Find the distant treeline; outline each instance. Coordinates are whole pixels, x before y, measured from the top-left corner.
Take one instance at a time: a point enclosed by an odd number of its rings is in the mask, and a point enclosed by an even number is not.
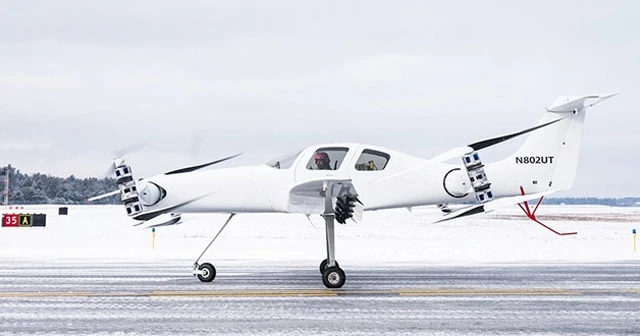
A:
[[[84,204],[88,198],[115,190],[117,187],[113,178],[77,178],[72,175],[66,178],[56,177],[37,173],[32,175],[24,174],[11,166],[10,171],[10,185],[9,204]],[[559,198],[545,198],[544,204],[561,204],[576,205],[580,204],[628,207],[633,206],[640,206],[640,197],[612,198],[580,197],[563,197]],[[118,204],[120,200],[118,195],[92,202],[92,204]],[[0,172],[0,192],[4,191],[5,177],[7,167],[1,167]]]
[[[9,171],[9,204],[82,204],[87,203],[88,198],[118,189],[114,178],[77,178],[72,175],[65,178],[51,176],[38,173],[30,175],[22,173],[16,169],[10,166]],[[0,170],[0,205],[4,198],[5,182],[7,167],[2,167]],[[116,204],[120,201],[118,195],[92,202],[92,204]]]
[[[627,207],[631,207],[640,206],[640,197],[610,198],[582,197],[564,197],[562,198],[545,198],[544,201],[545,204],[556,204],[579,205],[603,205],[610,206]]]

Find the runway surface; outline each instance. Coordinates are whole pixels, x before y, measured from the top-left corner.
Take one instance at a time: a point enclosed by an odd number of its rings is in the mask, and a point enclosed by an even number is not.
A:
[[[391,265],[385,268],[342,264],[347,274],[347,283],[340,291],[323,288],[317,266],[312,264],[298,265],[251,264],[240,261],[226,261],[217,263],[218,275],[214,283],[202,283],[192,276],[189,262],[139,263],[73,261],[49,264],[0,260],[0,334],[152,334],[156,335],[231,334],[331,334],[432,334],[504,335],[525,334],[563,335],[588,334],[595,335],[640,334],[640,263],[544,265],[418,266]]]

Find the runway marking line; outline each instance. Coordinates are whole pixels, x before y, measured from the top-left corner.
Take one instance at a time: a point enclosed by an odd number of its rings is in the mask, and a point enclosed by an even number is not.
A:
[[[5,293],[0,293],[0,297],[39,297],[37,298],[44,297],[77,297],[90,296],[93,292],[3,292]]]
[[[170,291],[113,292],[0,292],[0,298],[34,298],[57,297],[326,297],[366,295],[373,296],[402,296],[406,297],[425,296],[545,296],[557,295],[574,296],[588,294],[640,294],[640,289],[600,290],[577,290],[555,289],[489,289],[485,288],[469,289],[443,288],[435,288],[433,289],[401,289],[379,290],[340,290],[318,289],[293,289],[271,290],[229,290],[195,291],[184,290]]]
[[[149,296],[156,297],[164,297],[205,296],[230,297],[283,297],[304,296],[306,297],[311,296],[338,296],[339,292],[327,290],[274,290],[270,291],[256,290],[244,290],[232,291],[226,290],[228,291],[154,291],[148,294]]]
[[[431,289],[427,290],[399,290],[393,291],[402,296],[494,296],[519,295],[523,296],[546,295],[580,295],[584,292],[577,290],[551,289]]]

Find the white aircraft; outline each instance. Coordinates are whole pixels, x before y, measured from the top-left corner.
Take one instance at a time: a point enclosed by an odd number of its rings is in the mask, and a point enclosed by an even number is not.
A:
[[[217,274],[211,263],[198,262],[236,213],[289,213],[309,215],[318,214],[325,219],[327,258],[319,265],[324,285],[329,288],[341,288],[346,278],[335,257],[334,222],[345,224],[348,219],[361,220],[362,211],[437,205],[446,213],[440,221],[489,212],[508,205],[519,204],[527,216],[557,234],[564,235],[576,233],[560,233],[541,223],[535,218],[535,212],[543,197],[556,191],[569,189],[574,183],[586,109],[616,94],[559,97],[544,113],[542,119],[536,126],[514,133],[471,143],[427,160],[376,146],[352,143],[342,143],[312,146],[258,165],[210,170],[201,169],[230,159],[234,156],[204,164],[171,171],[151,177],[135,180],[131,169],[122,158],[114,160],[113,166],[119,190],[92,199],[119,194],[129,216],[147,227],[178,224],[183,213],[226,213],[230,216],[195,262],[193,272],[202,282],[211,282]],[[478,151],[525,134],[529,137],[514,154],[504,160],[485,164],[479,156]],[[525,201],[541,198],[533,211]],[[461,203],[454,212],[451,203]],[[446,162],[457,158],[455,164]]]

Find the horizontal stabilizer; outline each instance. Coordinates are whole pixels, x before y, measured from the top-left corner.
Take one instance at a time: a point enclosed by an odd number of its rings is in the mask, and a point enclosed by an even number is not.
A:
[[[181,214],[163,214],[152,219],[135,224],[134,223],[134,227],[147,228],[151,228],[165,226],[176,225],[181,223]]]
[[[472,205],[445,215],[434,223],[437,223],[467,216],[483,213],[488,213],[496,210],[502,208],[545,196],[557,191],[557,189],[525,195],[502,198],[491,201],[481,204]]]
[[[464,217],[481,213],[485,212],[484,208],[484,204],[477,204],[470,206],[447,214],[440,219],[433,223],[438,223],[458,218]]]
[[[572,112],[580,110],[584,108],[593,106],[618,94],[619,93],[610,93],[612,94],[589,95],[578,97],[561,97],[557,98],[551,106],[547,108],[547,112],[558,112],[556,113]]]

